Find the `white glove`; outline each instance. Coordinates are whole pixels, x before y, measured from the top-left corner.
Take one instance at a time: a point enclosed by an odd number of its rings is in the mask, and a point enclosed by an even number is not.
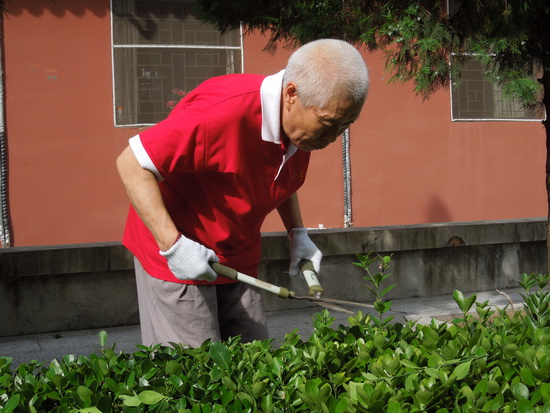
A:
[[[160,255],[164,256],[168,262],[168,266],[174,275],[181,280],[203,280],[212,282],[217,279],[217,275],[211,267],[209,262],[219,262],[219,258],[216,255],[213,250],[209,249],[202,245],[181,235],[174,245],[168,251],[159,251]]]
[[[310,239],[307,233],[307,228],[294,228],[289,231],[288,235],[290,242],[290,256],[291,258],[289,270],[289,275],[294,276],[300,274],[299,263],[303,259],[312,261],[315,271],[319,273],[322,256],[321,252],[317,247]]]

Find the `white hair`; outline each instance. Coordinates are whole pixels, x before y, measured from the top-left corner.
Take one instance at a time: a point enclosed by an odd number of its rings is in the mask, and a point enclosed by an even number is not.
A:
[[[283,79],[283,88],[291,81],[297,85],[297,93],[302,105],[306,107],[326,107],[329,101],[335,96],[343,96],[350,99],[358,105],[362,105],[367,96],[369,85],[368,71],[365,62],[356,48],[344,41],[333,39],[321,39],[303,45],[292,54],[288,62]]]

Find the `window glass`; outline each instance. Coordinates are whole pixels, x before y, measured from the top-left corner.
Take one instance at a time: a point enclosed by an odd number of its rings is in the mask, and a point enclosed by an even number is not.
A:
[[[482,63],[474,57],[465,62],[461,67],[461,77],[459,82],[453,82],[451,90],[452,118],[454,120],[540,120],[540,116],[534,111],[524,108],[519,101],[505,97],[500,86],[486,80]]]
[[[177,100],[188,91],[210,77],[242,72],[242,34],[238,31],[221,34],[214,26],[203,23],[196,18],[193,11],[193,1],[185,0],[176,1],[156,0],[112,0],[112,24],[115,124],[120,126],[129,125],[154,124],[165,118]]]
[[[508,98],[504,95],[500,85],[490,82],[486,79],[484,67],[481,61],[473,55],[460,67],[461,76],[460,81],[452,81],[451,92],[452,120],[476,121],[487,120],[541,120],[541,114],[533,110],[527,109],[517,100]],[[449,16],[453,16],[460,10],[461,0],[447,0],[447,11]],[[458,64],[451,57],[451,64]]]

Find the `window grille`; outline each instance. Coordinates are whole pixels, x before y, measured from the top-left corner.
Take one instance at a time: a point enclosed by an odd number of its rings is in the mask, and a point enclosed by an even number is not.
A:
[[[173,99],[173,90],[190,91],[205,80],[215,76],[242,72],[242,37],[239,30],[223,34],[213,26],[202,22],[195,17],[192,0],[111,0],[112,20],[113,84],[115,126],[130,126],[154,124],[166,118],[171,109],[169,102]]]
[[[534,110],[525,108],[518,100],[509,98],[504,95],[500,85],[488,81],[485,75],[485,68],[482,63],[474,54],[460,66],[461,77],[459,81],[453,80],[450,90],[451,96],[451,116],[453,121],[530,121],[541,121],[541,115]],[[461,1],[457,0],[447,0],[447,15],[452,16],[459,12]],[[458,64],[451,55],[451,65]]]
[[[461,121],[506,120],[539,120],[542,118],[533,110],[527,109],[517,100],[505,97],[500,86],[487,80],[485,76],[483,64],[474,56],[466,61],[460,68],[461,74],[460,82],[453,82],[451,89],[452,120]],[[452,58],[450,63],[453,64]]]

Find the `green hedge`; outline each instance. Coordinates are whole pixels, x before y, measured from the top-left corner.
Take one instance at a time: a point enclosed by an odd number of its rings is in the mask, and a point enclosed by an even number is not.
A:
[[[550,412],[550,340],[548,276],[524,274],[520,283],[525,290],[523,311],[508,315],[506,309],[492,311],[486,303],[476,303],[476,296],[466,298],[458,291],[453,295],[463,315],[450,324],[433,322],[429,325],[391,323],[384,316],[392,304],[382,298],[390,288],[381,289],[390,258],[384,256],[379,273],[371,275],[368,271],[374,260],[364,260],[357,264],[364,267],[377,299],[378,315],[357,314],[349,319],[349,326],[332,326],[333,319],[326,310],[315,316],[313,334],[305,341],[295,333],[289,333],[277,349],[269,340],[242,344],[237,337],[223,343],[205,343],[198,348],[188,349],[176,344],[171,347],[138,347],[136,352],[128,354],[104,347],[105,333],[99,333],[103,348],[100,354],[87,357],[66,356],[47,365],[31,362],[12,368],[10,358],[0,358],[0,412],[335,412]]]

